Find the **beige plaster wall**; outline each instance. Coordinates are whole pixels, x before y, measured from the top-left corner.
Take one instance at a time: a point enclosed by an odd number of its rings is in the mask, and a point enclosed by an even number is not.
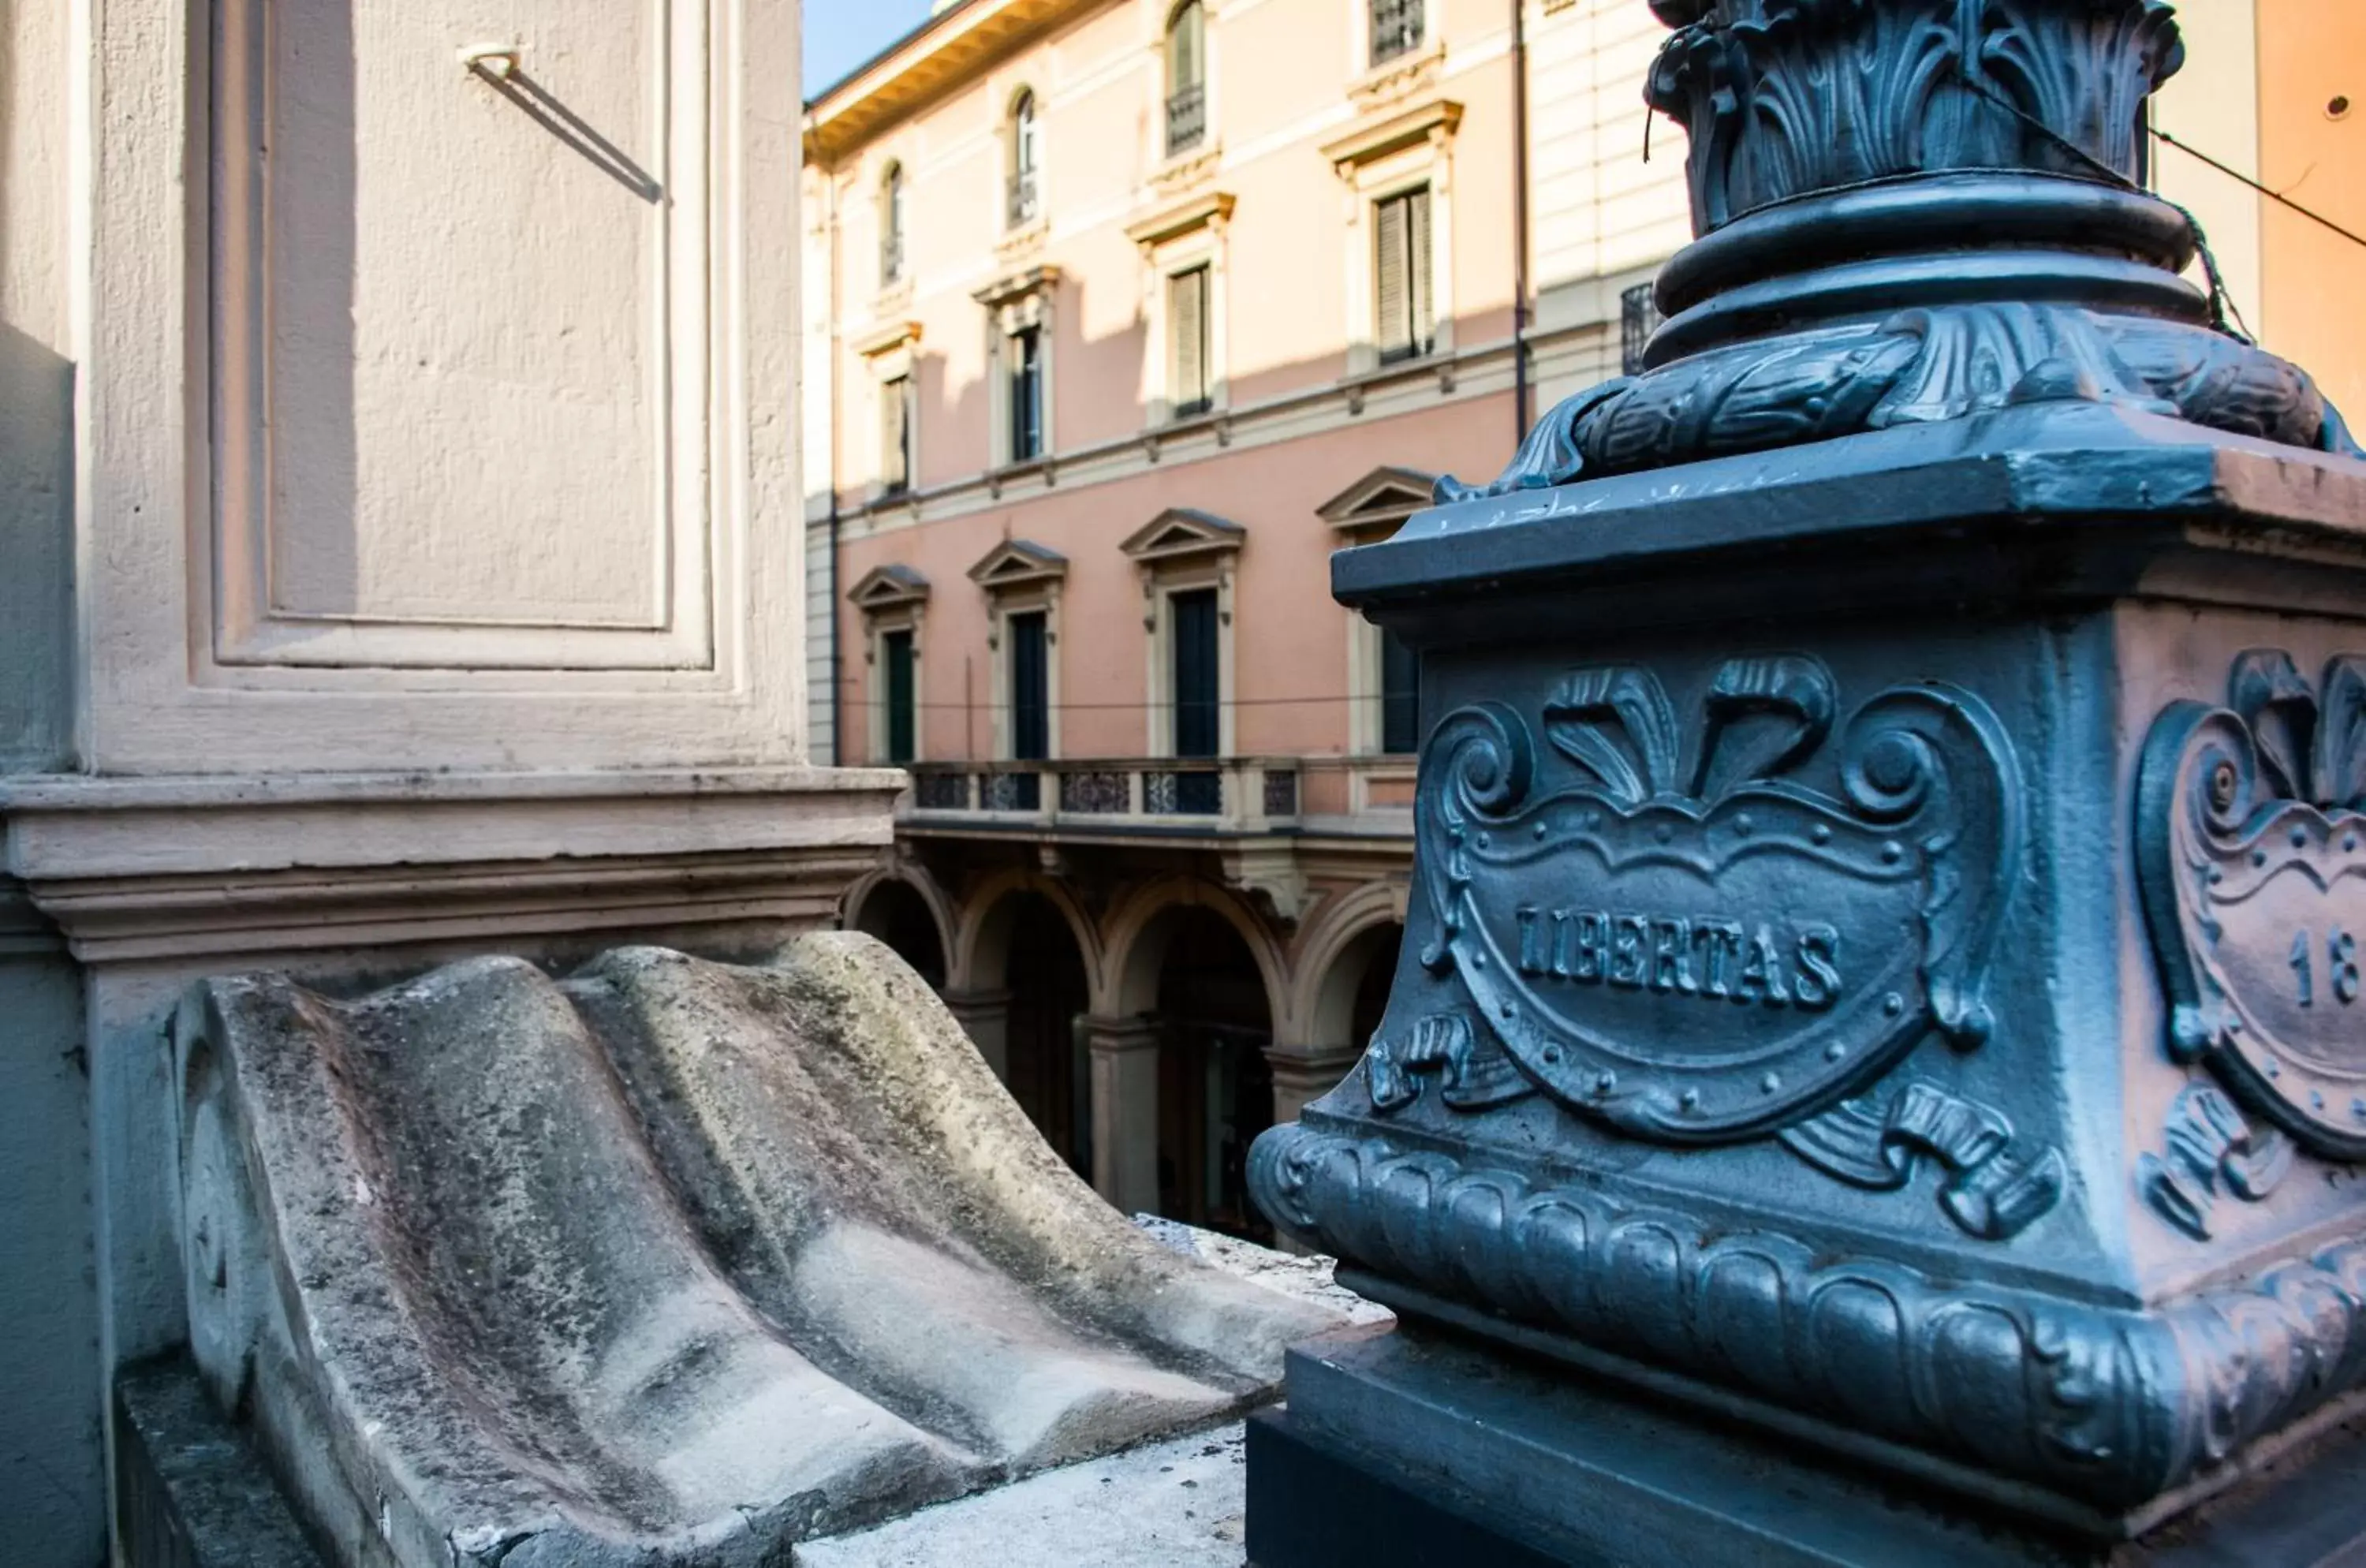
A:
[[[897,561],[919,570],[933,585],[920,633],[921,755],[931,760],[992,757],[994,704],[988,599],[965,572],[1006,536],[1024,537],[1066,555],[1069,566],[1060,596],[1057,660],[1062,753],[1074,757],[1144,755],[1151,744],[1148,637],[1140,575],[1118,543],[1168,505],[1189,505],[1238,523],[1246,532],[1234,585],[1235,750],[1242,754],[1334,755],[1348,749],[1349,612],[1329,600],[1328,558],[1341,539],[1315,511],[1329,497],[1382,463],[1480,473],[1497,462],[1509,428],[1509,398],[1501,393],[1199,461],[941,522],[846,538],[841,573],[851,584],[876,565]],[[863,616],[841,603],[840,625],[853,694],[848,708],[849,761],[862,760],[870,673]]]
[[[1164,154],[1163,0],[1114,0],[981,67],[808,175],[809,276],[835,279],[827,479],[817,429],[807,515],[839,515],[841,585],[883,564],[902,563],[933,584],[921,640],[921,755],[931,760],[993,755],[994,661],[986,599],[964,574],[1001,537],[1031,538],[1071,558],[1061,603],[1058,750],[1068,757],[1139,754],[1155,741],[1141,585],[1118,542],[1168,505],[1206,510],[1248,528],[1234,580],[1233,747],[1240,752],[1333,753],[1351,745],[1348,619],[1329,599],[1327,555],[1340,541],[1313,508],[1378,466],[1492,473],[1513,448],[1514,223],[1511,11],[1506,0],[1432,0],[1424,48],[1376,73],[1364,54],[1363,8],[1346,0],[1210,0],[1207,140],[1176,161]],[[1617,370],[1618,294],[1688,238],[1681,132],[1666,127],[1646,164],[1639,81],[1665,29],[1623,0],[1527,5],[1532,326],[1530,412]],[[1436,269],[1445,349],[1426,367],[1368,378],[1369,332],[1342,277],[1369,265],[1370,230],[1348,228],[1361,205],[1323,149],[1358,130],[1439,99],[1459,111],[1444,163],[1428,165],[1450,240]],[[1219,419],[1177,431],[1162,426],[1159,275],[1125,231],[1148,216],[1214,194],[1225,198]],[[1039,265],[1054,268],[1052,453],[1048,471],[997,478],[986,314],[973,295],[995,280]],[[1042,230],[1015,238],[1003,220],[1006,115],[1022,86],[1036,92],[1043,118]],[[918,392],[914,495],[883,502],[876,495],[879,373],[907,357]],[[862,757],[871,739],[870,628],[841,603],[839,693],[846,758]],[[906,276],[885,288],[879,278],[880,181],[892,164],[907,181]],[[1388,153],[1383,182],[1423,164]]]
[[[2340,0],[2259,0],[2259,175],[2262,183],[2356,235],[2366,235],[2366,8]],[[2260,202],[2262,330],[2268,345],[2303,364],[2357,429],[2366,412],[2366,246],[2280,203]],[[2330,107],[2338,97],[2349,102],[2338,116]]]

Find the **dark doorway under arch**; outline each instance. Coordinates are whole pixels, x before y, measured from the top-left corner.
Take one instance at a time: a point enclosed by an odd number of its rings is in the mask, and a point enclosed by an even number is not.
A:
[[[862,901],[854,928],[881,940],[908,964],[932,988],[942,991],[948,969],[939,926],[924,897],[907,882],[891,879],[878,883]]]
[[[1358,1051],[1365,1049],[1380,1025],[1400,956],[1403,926],[1393,922],[1370,929],[1358,937],[1350,956],[1363,964],[1350,1004],[1348,1032],[1345,1043]]]
[[[1090,1178],[1088,1082],[1085,1045],[1076,1024],[1090,1004],[1086,965],[1073,931],[1057,906],[1039,893],[1020,893],[1011,896],[1005,983],[1008,993],[1006,1081],[1010,1092],[1056,1153],[1073,1168]]]
[[[1160,1031],[1158,1186],[1161,1213],[1203,1227],[1263,1241],[1273,1232],[1248,1199],[1245,1172],[1248,1145],[1272,1121],[1271,1073],[1265,1053],[1272,1039],[1271,1013],[1262,975],[1246,942],[1227,920],[1208,908],[1191,907],[1175,911],[1160,961],[1157,1016]]]

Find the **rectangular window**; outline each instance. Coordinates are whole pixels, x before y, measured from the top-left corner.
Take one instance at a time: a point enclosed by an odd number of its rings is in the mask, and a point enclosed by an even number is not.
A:
[[[886,379],[880,384],[881,433],[880,437],[880,472],[883,493],[895,494],[907,490],[911,481],[912,400],[910,376],[903,375]]]
[[[1043,611],[1015,614],[1008,617],[1010,755],[1014,760],[1038,761],[1049,758],[1049,667],[1048,618]]]
[[[1216,757],[1220,748],[1220,683],[1217,591],[1211,588],[1175,593],[1170,598],[1170,660],[1173,709],[1173,753],[1178,757]]]
[[[1390,755],[1404,755],[1419,749],[1419,655],[1394,632],[1384,628],[1380,632],[1380,750]]]
[[[1006,345],[1008,357],[1008,460],[1014,463],[1029,461],[1042,457],[1044,448],[1043,367],[1041,328],[1030,325],[1010,333]]]
[[[884,716],[885,761],[896,764],[908,763],[916,758],[917,712],[916,671],[913,631],[907,628],[888,631],[881,636],[880,662]]]
[[[1426,186],[1375,203],[1375,340],[1381,363],[1425,355],[1432,347],[1430,193]]]
[[[1171,400],[1177,418],[1205,412],[1211,406],[1210,366],[1209,267],[1204,264],[1171,276],[1167,282],[1167,324],[1170,340]]]

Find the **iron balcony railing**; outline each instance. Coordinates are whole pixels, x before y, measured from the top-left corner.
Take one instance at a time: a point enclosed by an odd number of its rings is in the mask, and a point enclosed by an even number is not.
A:
[[[1196,146],[1201,141],[1205,131],[1205,88],[1203,84],[1195,84],[1176,90],[1166,100],[1166,151],[1170,156]]]
[[[1013,173],[1008,179],[1007,219],[1008,227],[1019,228],[1031,221],[1038,216],[1038,190],[1036,174],[1032,169]]]
[[[1647,282],[1629,287],[1621,292],[1621,329],[1622,375],[1636,376],[1643,370],[1645,353],[1651,336],[1663,320],[1657,307],[1653,283]]]
[[[909,765],[914,783],[897,815],[914,825],[1020,827],[1098,830],[1150,827],[1256,834],[1295,827],[1301,812],[1299,761],[1294,759],[1091,759],[1026,761],[922,762]]]
[[[1371,0],[1371,62],[1376,66],[1416,49],[1424,39],[1424,0]]]

